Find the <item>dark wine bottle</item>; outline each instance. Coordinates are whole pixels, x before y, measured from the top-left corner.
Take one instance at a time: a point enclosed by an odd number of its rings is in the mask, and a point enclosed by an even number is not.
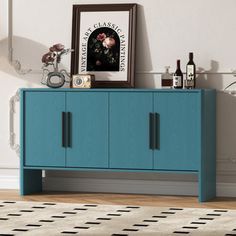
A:
[[[183,87],[183,74],[180,67],[180,60],[177,60],[177,68],[174,74],[173,75],[173,88],[178,89],[184,88]]]
[[[195,88],[196,84],[196,72],[195,65],[193,59],[193,52],[190,52],[189,55],[189,61],[186,66],[186,73],[185,88],[190,89],[191,89]]]

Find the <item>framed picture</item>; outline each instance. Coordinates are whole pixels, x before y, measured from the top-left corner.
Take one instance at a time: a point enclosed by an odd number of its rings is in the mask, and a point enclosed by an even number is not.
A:
[[[137,4],[100,4],[98,5],[73,5],[72,36],[72,49],[74,49],[71,55],[71,75],[80,74],[93,74],[95,77],[93,87],[134,87],[135,47],[136,19]]]

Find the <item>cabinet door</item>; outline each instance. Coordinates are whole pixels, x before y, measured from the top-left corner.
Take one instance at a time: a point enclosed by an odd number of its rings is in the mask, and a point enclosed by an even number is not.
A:
[[[152,169],[153,161],[153,153],[151,149],[149,149],[149,113],[152,112],[153,106],[153,100],[152,93],[144,92],[110,92],[110,138],[109,136],[110,143],[110,168],[118,168],[141,169]]]
[[[66,163],[67,167],[85,167],[104,168],[108,167],[108,93],[104,92],[68,92],[66,100],[67,100],[67,112],[70,112],[71,116],[71,145],[67,149],[67,154]]]
[[[157,128],[158,146],[154,153],[154,169],[177,170],[198,170],[199,168],[201,153],[201,92],[171,92],[166,92],[154,93],[154,112],[156,112],[158,116],[157,123]]]
[[[26,166],[50,166],[57,167],[65,166],[65,149],[62,145],[62,113],[65,109],[65,93],[61,92],[26,92],[24,98],[24,158],[25,156],[24,162]]]

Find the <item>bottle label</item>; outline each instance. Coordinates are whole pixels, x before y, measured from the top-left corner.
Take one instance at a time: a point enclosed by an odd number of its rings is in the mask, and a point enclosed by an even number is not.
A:
[[[187,88],[193,88],[194,86],[194,80],[187,80],[186,78],[184,86]]]
[[[173,87],[181,87],[182,85],[182,77],[180,76],[173,76]]]
[[[194,65],[187,65],[187,66],[186,80],[194,80],[195,75],[194,74]]]

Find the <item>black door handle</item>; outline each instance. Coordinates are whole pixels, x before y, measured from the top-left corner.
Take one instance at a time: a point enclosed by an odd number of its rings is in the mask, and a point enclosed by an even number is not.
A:
[[[153,128],[154,124],[154,115],[153,113],[149,113],[149,147],[150,149],[154,149],[154,126]]]
[[[66,123],[65,125],[66,119],[66,113],[64,112],[62,112],[62,147],[66,147],[66,137],[65,139],[66,131]]]
[[[158,113],[154,113],[153,122],[154,135],[153,140],[153,145],[154,149],[159,149],[160,147],[160,115]]]
[[[67,147],[71,147],[71,128],[72,116],[71,112],[67,112]]]

